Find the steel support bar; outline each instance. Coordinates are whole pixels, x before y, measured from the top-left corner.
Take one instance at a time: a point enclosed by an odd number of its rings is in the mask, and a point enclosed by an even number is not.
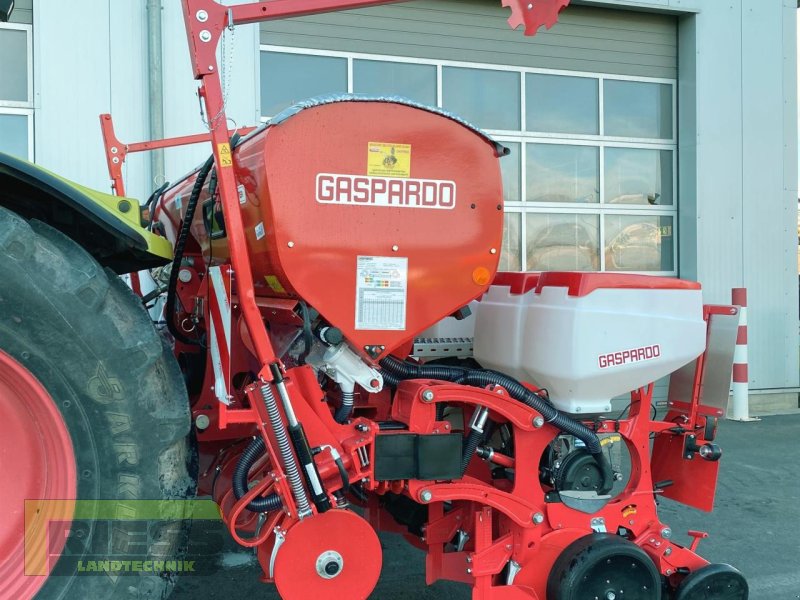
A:
[[[231,7],[235,24],[246,24],[278,19],[335,11],[354,9],[403,2],[407,0],[270,0],[257,3],[236,5]]]
[[[125,144],[118,139],[115,132],[112,116],[108,114],[100,114],[100,120],[108,169],[112,184],[112,190],[119,196],[125,196],[124,183],[122,177],[122,168],[129,153],[143,152],[166,148],[209,142],[212,138],[210,133],[204,133]],[[236,130],[229,130],[229,136],[237,132],[245,135],[253,131],[257,127],[247,127]]]
[[[211,135],[206,133],[191,135],[129,144],[126,147],[126,151],[130,153],[154,150],[163,148],[207,142],[211,141]],[[256,129],[255,127],[248,127],[235,130],[229,130],[229,136],[237,132],[244,135]]]

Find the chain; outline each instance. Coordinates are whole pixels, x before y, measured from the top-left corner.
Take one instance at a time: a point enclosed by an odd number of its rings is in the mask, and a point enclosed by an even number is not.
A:
[[[219,120],[225,112],[230,89],[231,80],[233,79],[233,68],[235,49],[235,28],[232,15],[232,10],[228,11],[228,25],[222,36],[221,59],[221,70],[220,75],[222,91],[222,106],[220,110],[213,118],[206,120],[205,110],[202,101],[200,101],[200,109],[201,119],[205,126],[211,131],[217,127]],[[228,40],[228,32],[230,32],[230,40]],[[230,49],[227,47],[230,43]]]

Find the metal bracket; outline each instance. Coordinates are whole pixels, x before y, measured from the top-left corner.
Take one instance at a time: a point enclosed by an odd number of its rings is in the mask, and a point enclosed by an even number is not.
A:
[[[413,345],[412,356],[420,358],[431,358],[454,357],[465,358],[473,356],[473,338],[469,337],[458,337],[456,338],[416,338]]]
[[[275,536],[275,542],[273,546],[269,564],[269,575],[270,579],[274,579],[274,566],[278,551],[285,541],[285,533],[280,528],[276,527],[274,530]]]
[[[590,525],[592,530],[597,533],[606,533],[607,531],[604,517],[597,517],[591,519]]]

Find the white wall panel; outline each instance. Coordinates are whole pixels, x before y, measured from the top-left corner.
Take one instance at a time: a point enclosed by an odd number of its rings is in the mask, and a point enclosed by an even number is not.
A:
[[[753,0],[710,2],[699,0],[672,0],[671,5],[697,10],[697,14],[684,17],[679,24],[679,90],[681,185],[681,273],[703,282],[707,303],[729,303],[731,287],[747,286],[749,298],[750,385],[754,389],[791,388],[798,387],[798,295],[796,265],[797,131],[796,112],[796,29],[793,2]]]
[[[107,189],[107,174],[100,132],[98,115],[111,109],[109,33],[109,2],[105,0],[77,0],[69,2],[55,2],[51,0],[34,0],[34,51],[35,151],[37,163],[63,176],[99,189]]]
[[[111,45],[109,50],[110,60],[110,111],[113,117],[117,135],[122,142],[135,142],[148,139],[149,131],[147,60],[147,18],[145,2],[110,2],[110,17]],[[150,160],[147,153],[129,154],[124,170],[126,195],[145,201],[153,189],[150,173]],[[103,174],[107,172],[104,162],[98,167]],[[101,190],[110,191],[110,182]]]
[[[70,2],[35,0],[35,57],[36,157],[39,164],[79,183],[105,191],[110,189],[99,125],[99,114],[109,112],[113,115],[118,136],[123,143],[148,140],[147,26],[145,2],[123,2],[107,0],[77,0]],[[186,37],[179,1],[165,0],[162,27],[164,59],[165,131],[167,136],[204,132],[196,92],[197,84],[192,78]],[[258,89],[257,72],[258,26],[249,25],[235,30],[228,104],[229,115],[241,126],[257,124]],[[149,157],[144,153],[130,155],[124,169],[127,195],[145,200],[154,187],[150,176]],[[210,150],[204,146],[165,150],[167,178],[174,181],[208,156]]]
[[[164,2],[163,37],[164,59],[165,134],[169,136],[186,135],[208,131],[201,119],[197,94],[197,84],[193,79],[180,3],[176,1]],[[231,78],[227,100],[227,113],[239,127],[258,124],[258,25],[236,27],[234,34],[226,32],[228,54],[224,63],[218,51],[218,60],[222,73],[228,76],[227,70],[230,65]],[[165,151],[166,178],[174,181],[206,159],[210,153],[210,146],[200,145],[189,148]]]

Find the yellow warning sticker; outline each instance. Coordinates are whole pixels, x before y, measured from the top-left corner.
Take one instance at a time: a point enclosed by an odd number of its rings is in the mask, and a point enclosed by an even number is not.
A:
[[[368,142],[368,152],[367,175],[371,176],[410,177],[411,161],[411,144],[399,144],[379,142]]]
[[[231,150],[229,143],[221,143],[217,145],[220,158],[220,165],[222,168],[231,167],[233,164]]]
[[[283,294],[287,293],[285,289],[280,282],[276,276],[272,275],[266,275],[265,278],[266,282],[269,286],[274,292]]]

